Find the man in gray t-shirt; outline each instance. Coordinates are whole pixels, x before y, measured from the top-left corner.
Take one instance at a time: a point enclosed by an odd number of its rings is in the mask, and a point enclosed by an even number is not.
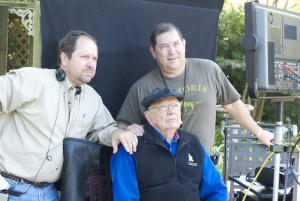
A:
[[[116,120],[119,127],[129,129],[133,131],[138,135],[142,134],[143,130],[140,125],[144,121],[143,117],[144,109],[140,104],[141,100],[148,94],[156,88],[163,86],[181,91],[184,95],[182,111],[182,120],[183,118],[182,130],[196,134],[207,152],[210,152],[214,142],[215,133],[216,103],[221,104],[230,115],[242,126],[258,137],[261,142],[269,146],[274,137],[273,134],[260,128],[252,118],[242,102],[238,93],[228,80],[218,65],[212,61],[203,59],[185,58],[185,46],[186,42],[183,38],[179,29],[171,23],[162,23],[157,25],[152,33],[150,50],[153,56],[157,61],[159,67],[151,71],[136,82],[131,88],[120,110]],[[134,123],[136,125],[127,126]]]

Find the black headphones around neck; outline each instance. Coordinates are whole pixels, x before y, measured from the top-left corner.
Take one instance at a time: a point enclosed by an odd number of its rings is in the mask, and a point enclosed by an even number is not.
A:
[[[56,79],[59,81],[63,81],[65,79],[66,75],[65,71],[61,68],[58,68],[56,71]]]

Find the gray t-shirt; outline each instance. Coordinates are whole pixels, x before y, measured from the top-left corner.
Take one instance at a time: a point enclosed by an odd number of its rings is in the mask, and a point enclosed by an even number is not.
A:
[[[218,65],[213,61],[202,59],[188,58],[190,59],[186,59],[186,72],[183,72],[180,76],[169,78],[164,78],[168,88],[176,89],[183,92],[185,95],[183,109],[183,125],[182,130],[195,134],[197,136],[207,152],[210,153],[212,147],[214,143],[215,131],[216,109],[216,104],[228,104],[233,103],[240,99],[240,95],[228,80]],[[155,68],[136,82],[130,89],[116,119],[117,123],[128,125],[133,123],[142,124],[145,119],[143,114],[145,110],[141,103],[144,97],[146,96],[157,87],[165,86],[165,84],[158,68]]]

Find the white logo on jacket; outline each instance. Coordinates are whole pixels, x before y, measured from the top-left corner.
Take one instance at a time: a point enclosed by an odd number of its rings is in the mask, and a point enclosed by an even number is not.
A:
[[[188,154],[188,165],[191,166],[198,166],[198,164],[196,163],[194,163],[194,159],[192,155],[189,153]]]

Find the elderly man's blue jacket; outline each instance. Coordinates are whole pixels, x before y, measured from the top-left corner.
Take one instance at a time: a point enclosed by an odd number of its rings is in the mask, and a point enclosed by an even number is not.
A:
[[[178,201],[224,201],[228,199],[227,189],[221,179],[220,175],[211,160],[209,156],[205,151],[196,136],[183,131],[178,131],[180,137],[177,142],[178,144],[176,154],[176,158],[165,145],[161,135],[151,126],[147,122],[144,126],[145,134],[139,138],[139,143],[136,152],[132,155],[128,154],[122,147],[117,154],[113,155],[111,163],[111,172],[113,184],[113,194],[114,200],[131,201],[135,200],[150,201],[163,201],[167,200]]]

